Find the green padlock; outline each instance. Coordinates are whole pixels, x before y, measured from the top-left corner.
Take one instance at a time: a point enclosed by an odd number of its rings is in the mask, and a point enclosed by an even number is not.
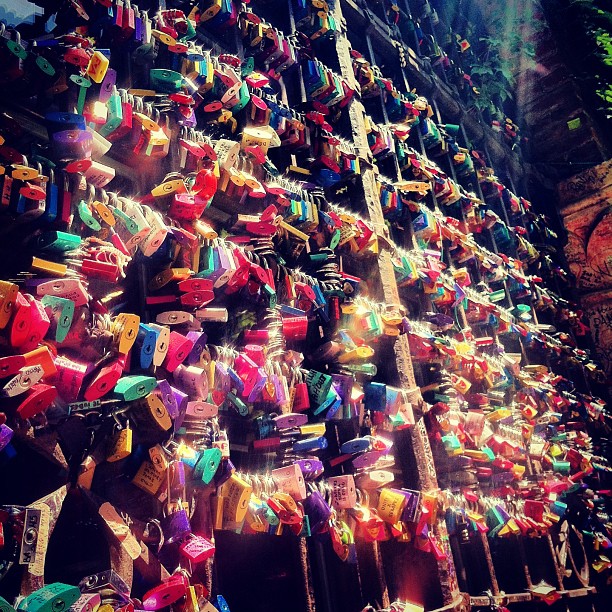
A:
[[[121,378],[114,387],[113,393],[118,396],[124,401],[133,401],[146,396],[153,391],[156,386],[157,382],[155,378],[146,376],[132,375],[134,376],[126,376]]]
[[[19,604],[17,610],[21,610],[25,612],[63,612],[68,610],[77,600],[81,594],[78,587],[57,582],[48,585],[34,592],[23,599]]]
[[[15,611],[14,607],[9,604],[1,595],[0,598],[0,612],[15,612]]]
[[[44,295],[41,300],[42,306],[49,307],[52,311],[52,319],[56,322],[55,337],[55,341],[62,343],[69,333],[74,317],[75,305],[73,301],[68,299],[49,295]]]
[[[239,90],[238,95],[238,101],[230,110],[233,116],[235,115],[245,108],[250,100],[250,96],[247,83],[243,82]]]
[[[174,93],[180,90],[183,82],[183,76],[178,72],[172,70],[155,68],[150,70],[150,81],[151,87],[160,92],[167,93]]]
[[[204,484],[209,484],[212,480],[221,462],[222,456],[220,449],[216,448],[211,448],[203,451],[196,463],[194,469],[194,478],[200,478]]]
[[[314,404],[318,406],[324,402],[327,397],[333,381],[331,376],[314,370],[310,370],[305,378],[309,393]]]

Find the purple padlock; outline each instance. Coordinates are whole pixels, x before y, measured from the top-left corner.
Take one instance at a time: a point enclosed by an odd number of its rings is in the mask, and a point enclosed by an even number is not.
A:
[[[191,533],[191,528],[189,518],[186,511],[183,509],[179,509],[178,511],[172,512],[161,518],[160,523],[161,530],[164,536],[164,542],[170,544],[179,541],[190,533]]]
[[[370,467],[374,465],[378,460],[381,457],[386,453],[378,451],[369,451],[360,455],[353,459],[352,464],[357,469],[365,469]]]
[[[235,467],[231,460],[227,459],[222,461],[213,478],[214,484],[216,488],[221,487],[231,476],[235,471]]]
[[[315,459],[300,459],[293,462],[299,465],[302,472],[306,480],[314,480],[320,476],[323,473],[324,469],[323,463],[319,460]]]
[[[178,404],[173,392],[172,387],[166,379],[162,379],[157,382],[157,387],[155,393],[160,397],[170,417],[174,420],[178,417],[179,411]]]
[[[185,417],[189,398],[188,394],[184,393],[180,390],[173,387],[171,387],[174,398],[177,404],[178,409],[178,413],[176,418],[174,422],[175,430],[177,430],[181,427]]]
[[[319,532],[328,522],[332,514],[332,510],[319,491],[314,491],[303,501],[304,511],[308,516],[312,534]]]
[[[353,377],[351,376],[341,374],[337,374],[333,373],[332,376],[333,384],[336,391],[342,400],[343,404],[348,404],[350,399],[353,385]]]
[[[187,365],[198,365],[201,367],[200,361],[202,354],[206,348],[207,340],[207,336],[205,332],[199,331],[191,331],[187,333],[187,338],[195,343],[194,344],[187,358]]]
[[[263,368],[257,368],[257,376],[252,388],[248,396],[247,401],[253,403],[260,397],[262,390],[266,384],[268,379],[266,374]]]
[[[402,489],[392,489],[402,494],[406,499],[406,503],[402,512],[401,519],[404,522],[415,522],[417,521],[420,508],[420,492]]]
[[[109,101],[113,91],[113,87],[116,85],[117,75],[116,71],[112,68],[108,68],[102,83],[101,82],[98,98],[99,101],[105,103]]]
[[[5,424],[1,424],[0,427],[0,452],[8,445],[12,438],[14,433],[12,429]]]
[[[53,133],[51,137],[52,148],[55,156],[59,159],[90,159],[93,146],[93,137],[91,133],[85,130],[64,130]]]

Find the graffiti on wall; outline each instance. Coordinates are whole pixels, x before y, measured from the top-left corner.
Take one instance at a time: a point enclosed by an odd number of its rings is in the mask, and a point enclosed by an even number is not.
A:
[[[578,288],[582,291],[598,290],[612,286],[612,201],[605,199],[600,199],[595,202],[585,202],[585,207],[578,211],[565,217],[564,223],[568,233],[568,241],[565,250],[571,272],[575,275]]]
[[[600,359],[604,370],[606,371],[608,375],[612,375],[612,291],[606,291],[593,293],[582,298],[582,304],[589,318],[592,336]]]

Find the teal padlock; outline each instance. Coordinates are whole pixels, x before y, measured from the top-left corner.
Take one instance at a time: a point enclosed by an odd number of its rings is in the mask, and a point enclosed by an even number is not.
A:
[[[238,102],[230,109],[232,114],[235,115],[245,108],[250,100],[250,96],[247,83],[244,81],[241,86],[238,93]]]
[[[154,68],[150,70],[150,81],[151,87],[160,92],[167,93],[174,93],[180,90],[183,82],[183,75],[175,71],[166,69]]]
[[[55,333],[55,341],[59,342],[63,342],[69,333],[74,317],[75,305],[73,301],[68,299],[49,295],[44,295],[41,300],[42,306],[49,307],[52,311],[52,317],[56,324]]]
[[[114,388],[113,393],[118,396],[124,401],[133,401],[146,396],[156,388],[157,380],[153,377],[133,375],[123,377],[118,381]]]
[[[1,595],[0,598],[0,612],[15,612],[15,611],[14,607],[9,604]]]
[[[95,219],[91,213],[88,203],[84,200],[81,200],[77,206],[77,210],[80,218],[83,223],[91,229],[95,231],[100,231],[101,227],[100,223]]]
[[[221,462],[222,456],[220,449],[216,448],[211,448],[203,451],[196,463],[194,469],[194,477],[200,479],[205,484],[209,484],[212,480]]]
[[[80,596],[80,591],[78,587],[57,582],[48,585],[34,592],[23,599],[19,604],[17,609],[26,612],[63,612],[68,610],[77,600]]]
[[[36,247],[41,250],[58,253],[62,253],[74,250],[80,247],[81,243],[81,237],[75,234],[59,231],[45,231],[36,239]]]
[[[121,124],[123,120],[123,107],[121,97],[115,88],[106,104],[108,110],[106,123],[100,128],[99,133],[103,136],[107,136],[117,129]]]
[[[311,369],[306,375],[305,379],[312,402],[318,406],[322,404],[326,399],[330,390],[333,380],[331,376]]]
[[[248,411],[248,407],[237,395],[232,392],[228,392],[226,398],[226,403],[229,404],[235,408],[241,416],[248,416],[249,412]]]

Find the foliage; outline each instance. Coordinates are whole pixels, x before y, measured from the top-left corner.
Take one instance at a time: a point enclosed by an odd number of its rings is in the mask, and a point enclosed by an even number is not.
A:
[[[566,2],[559,0],[549,0],[549,15],[556,24],[560,40],[572,41],[568,54],[568,63],[572,65],[582,85],[583,94],[590,98],[603,119],[608,120],[612,118],[612,11],[606,10],[610,4],[605,0],[573,0]]]
[[[491,31],[499,34],[480,37],[478,47],[479,51],[472,54],[469,70],[470,75],[478,82],[477,91],[477,96],[474,102],[475,106],[481,110],[487,109],[494,117],[498,117],[506,102],[513,100],[516,83],[515,73],[511,67],[519,66],[523,69],[534,66],[535,49],[533,43],[524,40],[522,36],[525,24],[522,19],[516,18],[503,29],[494,24]]]

